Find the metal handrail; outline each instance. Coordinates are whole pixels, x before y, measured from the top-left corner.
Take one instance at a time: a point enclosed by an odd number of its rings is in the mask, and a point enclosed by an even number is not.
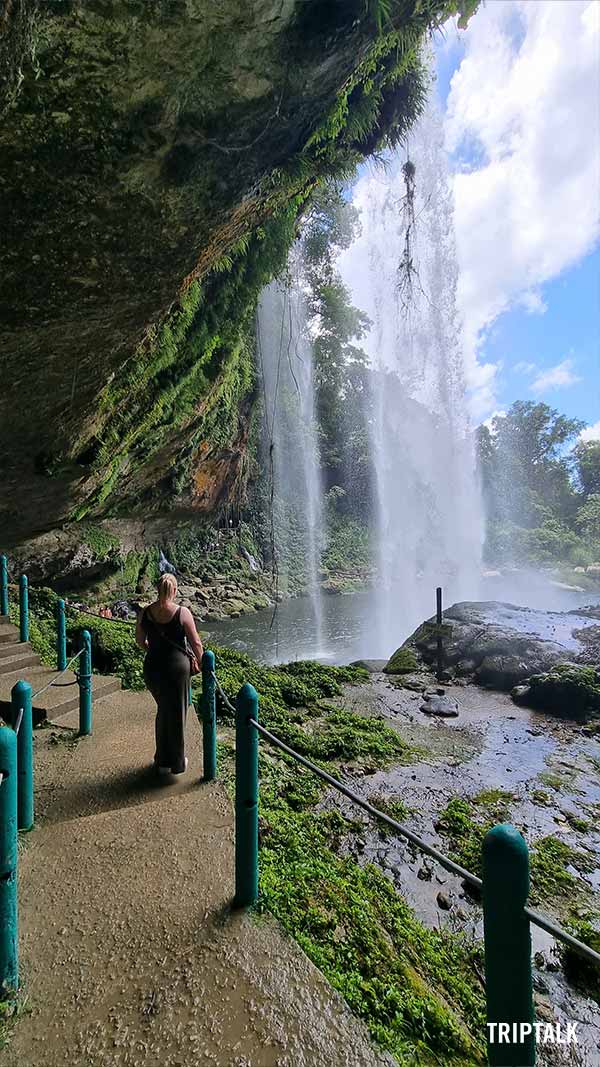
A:
[[[68,671],[71,665],[84,653],[85,649],[83,648],[74,655],[64,669],[57,673],[56,677],[49,682],[34,693],[32,693],[32,700],[36,698],[48,689],[54,686],[60,687],[65,683],[57,683],[57,678]],[[67,685],[77,684],[75,682],[70,682],[65,684]]]
[[[393,818],[372,805],[324,770],[293,749],[254,719],[250,718],[249,723],[261,735],[273,745],[294,759],[376,819],[383,821],[450,872],[457,875],[470,885],[481,891],[483,887],[482,879],[476,876],[455,862]],[[547,932],[596,964],[600,965],[600,954],[549,919],[535,910],[525,906],[524,911],[529,921]],[[229,710],[235,714],[236,710],[220,685],[215,672],[211,672],[220,695]]]
[[[130,619],[123,619],[111,617],[106,617],[85,609],[75,607],[71,605],[68,605],[68,610],[78,614],[84,614],[99,619],[104,622],[126,625],[130,626],[134,626],[136,620]]]

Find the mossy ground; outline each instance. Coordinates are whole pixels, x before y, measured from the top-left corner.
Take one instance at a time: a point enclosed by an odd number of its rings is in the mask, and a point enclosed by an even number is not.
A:
[[[563,919],[577,919],[591,902],[588,887],[567,868],[573,868],[582,875],[596,869],[598,862],[591,854],[576,849],[556,836],[547,835],[534,842],[530,852],[531,903],[548,909]],[[486,832],[498,823],[510,821],[512,795],[498,790],[487,790],[469,799],[452,798],[438,820],[436,827],[449,841],[453,858],[477,876],[482,877],[482,845]],[[575,817],[576,829],[583,833],[590,824]]]
[[[274,913],[368,1027],[375,1041],[395,1055],[401,1064],[444,1064],[469,1067],[484,1063],[484,997],[476,972],[481,970],[481,948],[459,935],[424,928],[379,868],[360,865],[337,850],[341,840],[356,828],[336,810],[323,810],[324,785],[290,759],[261,745],[260,763],[261,907]],[[216,649],[218,678],[232,700],[243,682],[250,681],[260,693],[260,719],[287,742],[335,775],[348,760],[365,768],[375,769],[417,758],[415,752],[380,718],[363,716],[330,704],[346,684],[364,684],[369,676],[360,668],[327,667],[311,662],[297,662],[279,667],[264,667],[231,649]],[[97,665],[121,675],[126,686],[140,688],[142,657],[134,642],[133,627],[75,615],[69,622],[69,639],[75,642],[83,621],[92,632]],[[32,597],[32,617],[45,653],[52,646],[55,594],[37,589]],[[232,785],[234,749],[227,735],[232,720],[223,719],[218,753],[220,778]],[[387,809],[396,816],[405,814],[391,797]]]

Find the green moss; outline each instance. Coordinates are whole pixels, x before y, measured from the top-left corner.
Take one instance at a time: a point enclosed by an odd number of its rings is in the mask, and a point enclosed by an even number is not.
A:
[[[570,813],[565,813],[570,826],[579,833],[586,833],[593,829],[592,824],[590,821],[581,818]]]
[[[268,826],[261,854],[261,888],[263,904],[276,916],[366,1024],[375,1040],[405,1064],[422,1063],[473,1064],[484,1063],[481,1035],[484,1022],[482,992],[472,980],[473,959],[481,963],[480,951],[458,937],[424,929],[382,873],[372,866],[362,868],[349,859],[340,858],[333,849],[331,817],[311,811],[292,812],[276,792],[261,797],[261,813]]]
[[[81,540],[89,546],[99,560],[107,560],[117,552],[119,548],[119,543],[118,538],[108,533],[101,527],[88,524],[81,524],[78,531]]]
[[[410,814],[410,810],[399,795],[375,793],[368,797],[369,803],[398,822],[404,823]],[[393,828],[382,822],[377,823],[380,834],[385,837],[395,833]]]
[[[596,859],[589,854],[577,851],[556,837],[548,836],[535,842],[530,851],[531,903],[543,905],[562,916],[575,910],[577,898],[580,902],[588,897],[588,889],[566,868],[570,866],[582,873],[589,872],[596,868]],[[477,876],[482,877],[482,847],[485,834],[497,823],[510,821],[509,803],[514,797],[499,790],[487,790],[470,799],[452,798],[436,824],[436,828],[449,839],[452,857]]]
[[[567,945],[561,945],[560,950],[565,974],[569,982],[578,990],[591,997],[600,1005],[600,969],[597,964],[587,960]],[[570,924],[570,932],[578,939],[600,954],[600,933],[589,921],[585,920]]]
[[[507,805],[512,796],[499,790],[488,791],[492,795],[492,800],[485,800],[486,794],[480,794],[478,798],[465,799],[457,797],[451,799],[436,823],[436,829],[449,839],[451,857],[472,873],[480,877],[482,873],[482,850],[483,840],[488,830],[498,823],[507,821],[509,813]]]
[[[536,842],[532,850],[530,859],[531,887],[530,898],[533,904],[542,904],[561,914],[566,914],[575,910],[577,900],[585,900],[589,891],[566,867],[570,866],[583,873],[593,871],[597,861],[588,854],[577,851],[563,841],[553,836],[547,836]]]
[[[418,669],[418,662],[414,652],[411,648],[400,647],[394,653],[384,668],[384,672],[390,674],[399,674],[410,673]]]

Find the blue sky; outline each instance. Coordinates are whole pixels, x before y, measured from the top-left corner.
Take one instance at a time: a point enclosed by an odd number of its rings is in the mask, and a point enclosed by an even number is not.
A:
[[[598,209],[600,184],[600,6],[589,0],[494,0],[481,6],[464,34],[450,24],[436,43],[437,84],[454,184],[458,256],[461,270],[461,307],[466,325],[467,364],[476,421],[506,409],[516,399],[542,400],[566,414],[596,425],[600,438],[600,255]]]

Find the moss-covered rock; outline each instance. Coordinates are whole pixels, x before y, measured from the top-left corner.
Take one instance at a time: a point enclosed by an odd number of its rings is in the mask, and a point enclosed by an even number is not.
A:
[[[600,667],[565,663],[556,665],[548,672],[531,676],[523,686],[514,691],[514,698],[519,703],[523,703],[566,719],[582,721],[600,713]]]
[[[413,649],[402,646],[393,653],[386,665],[383,669],[385,673],[392,674],[407,674],[417,670],[419,666],[419,662]]]

